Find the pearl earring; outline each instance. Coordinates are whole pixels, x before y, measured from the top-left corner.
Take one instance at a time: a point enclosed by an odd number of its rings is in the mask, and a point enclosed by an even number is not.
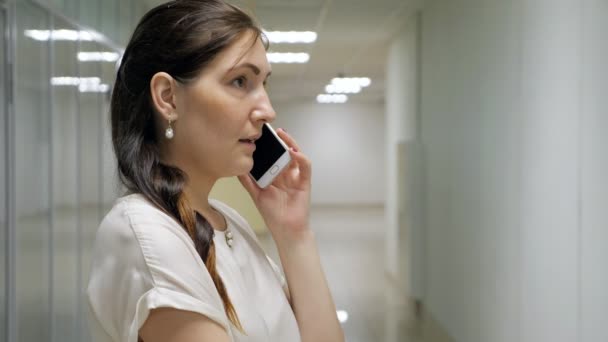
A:
[[[165,137],[170,140],[174,137],[174,133],[173,129],[171,125],[171,120],[168,120],[168,126],[165,132]]]

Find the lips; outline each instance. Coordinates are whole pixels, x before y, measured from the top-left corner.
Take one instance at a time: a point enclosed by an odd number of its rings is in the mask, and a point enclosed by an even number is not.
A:
[[[246,138],[240,139],[238,140],[241,142],[253,143],[261,137],[261,133],[259,134],[252,135]]]

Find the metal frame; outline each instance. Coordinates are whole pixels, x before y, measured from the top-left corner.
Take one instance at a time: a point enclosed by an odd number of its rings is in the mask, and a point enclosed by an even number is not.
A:
[[[48,165],[49,169],[47,182],[49,190],[47,199],[49,207],[49,218],[48,244],[48,254],[47,265],[49,272],[49,283],[48,290],[49,308],[48,312],[49,332],[49,341],[55,342],[55,327],[56,323],[55,316],[55,308],[54,291],[55,293],[54,279],[55,249],[54,251],[55,239],[55,226],[56,218],[55,209],[56,207],[54,197],[55,188],[54,183],[54,168],[53,164],[54,156],[54,145],[53,122],[55,121],[54,98],[53,94],[54,90],[50,83],[47,84],[49,95],[47,101],[49,120],[48,131],[49,147],[49,154]],[[48,60],[47,58],[47,69],[50,76],[54,76],[54,61],[55,63],[54,52],[55,46],[51,41],[47,45]],[[47,20],[48,26],[51,30],[55,28],[55,23],[53,15],[46,11]]]
[[[8,257],[7,253],[9,224],[8,223],[8,174],[8,156],[7,135],[8,131],[7,127],[8,111],[8,92],[7,88],[9,85],[7,81],[3,90],[4,92],[3,97],[7,103],[0,102],[0,113],[4,116],[0,119],[4,121],[4,131],[0,133],[0,137],[4,137],[4,140],[0,143],[4,146],[3,165],[7,165],[4,178],[0,180],[3,184],[5,190],[3,196],[5,197],[4,207],[0,209],[4,211],[7,221],[6,227],[2,227],[5,240],[5,245],[3,246],[5,276],[4,277],[4,294],[5,302],[0,304],[4,306],[0,309],[5,311],[5,316],[2,323],[5,327],[4,335],[0,336],[3,340],[8,340],[8,297],[8,271]],[[8,70],[8,66],[6,53],[9,39],[7,29],[6,5],[4,1],[0,0],[0,22],[3,26],[2,28],[3,36],[0,37],[0,52],[3,62],[0,66],[2,69],[2,82],[6,81]]]
[[[6,163],[5,183],[6,189],[5,197],[6,203],[5,209],[7,218],[5,248],[5,272],[6,317],[5,321],[6,327],[6,341],[16,341],[17,334],[16,329],[16,287],[15,278],[16,274],[15,225],[15,186],[14,182],[15,176],[15,164],[14,131],[15,124],[14,115],[14,55],[14,45],[15,5],[4,0],[0,0],[0,15],[3,17],[5,36],[0,39],[4,53],[5,65],[0,66],[4,68],[6,81],[5,94],[6,103],[4,104],[5,126],[5,139],[4,144]]]

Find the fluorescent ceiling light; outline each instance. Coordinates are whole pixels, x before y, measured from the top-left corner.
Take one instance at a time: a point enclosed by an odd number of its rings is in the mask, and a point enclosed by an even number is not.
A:
[[[100,40],[100,35],[97,33],[88,31],[80,30],[81,31],[73,30],[61,29],[59,30],[25,30],[24,35],[38,41],[46,41],[50,40],[57,41],[63,40],[64,41],[91,41]]]
[[[51,80],[51,84],[57,86],[77,86],[81,84],[100,84],[101,80],[99,77],[86,77],[82,78],[74,77],[52,77]]]
[[[318,103],[343,103],[347,102],[348,98],[346,95],[340,94],[321,94],[316,97]]]
[[[325,86],[325,91],[328,93],[359,93],[361,90],[361,86],[357,84],[330,84]]]
[[[338,310],[337,313],[338,318],[341,324],[347,321],[349,316],[347,312],[343,310]]]
[[[317,33],[310,31],[264,31],[265,35],[269,38],[270,43],[312,43],[316,41],[317,37]]]
[[[98,61],[109,62],[116,62],[119,58],[119,54],[115,52],[78,52],[78,60],[82,62],[94,62]]]
[[[103,93],[109,91],[109,85],[101,83],[101,79],[98,77],[86,77],[82,78],[74,77],[52,77],[51,80],[51,84],[55,86],[77,86],[81,93],[94,92],[101,92]]]
[[[366,87],[370,85],[371,84],[371,80],[369,78],[365,77],[353,77],[351,78],[334,78],[331,80],[331,84],[340,85],[350,85],[354,84],[358,85],[362,87]]]
[[[355,77],[351,78],[332,78],[331,83],[325,86],[325,91],[328,93],[338,94],[343,93],[359,93],[363,87],[367,87],[371,84],[371,80],[366,77]]]
[[[107,84],[80,84],[79,87],[79,92],[84,93],[96,92],[100,93],[104,93],[108,91],[109,89],[109,85]]]
[[[267,53],[267,58],[270,63],[305,63],[309,61],[310,57],[308,53]]]

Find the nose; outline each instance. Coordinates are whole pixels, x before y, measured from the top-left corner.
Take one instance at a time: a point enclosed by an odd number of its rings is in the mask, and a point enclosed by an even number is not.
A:
[[[263,91],[260,95],[252,112],[252,118],[254,122],[267,122],[269,123],[275,120],[276,114],[266,91]]]

